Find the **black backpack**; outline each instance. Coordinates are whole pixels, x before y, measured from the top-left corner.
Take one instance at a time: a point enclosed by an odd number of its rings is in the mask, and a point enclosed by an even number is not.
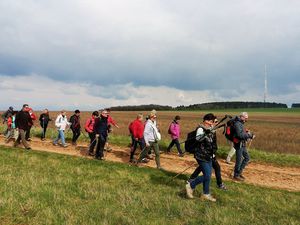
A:
[[[237,117],[236,117],[232,119],[227,122],[225,128],[224,134],[226,138],[227,139],[232,142],[236,142],[238,140],[235,138],[235,134],[236,132],[234,126],[235,122],[237,121]]]
[[[187,134],[187,136],[186,140],[184,144],[185,151],[191,153],[195,153],[195,149],[196,149],[198,143],[197,142],[196,137],[197,131],[199,127],[198,126],[195,130]]]

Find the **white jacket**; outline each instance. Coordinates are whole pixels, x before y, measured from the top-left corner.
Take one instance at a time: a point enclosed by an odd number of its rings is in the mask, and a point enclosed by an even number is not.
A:
[[[68,116],[64,116],[64,118],[61,114],[59,115],[58,115],[55,121],[55,126],[56,126],[58,130],[65,130],[67,125],[68,125],[72,124],[68,122],[67,117]]]
[[[161,135],[158,130],[156,126],[156,125],[155,121],[154,123],[149,119],[146,124],[145,126],[144,133],[144,139],[146,144],[149,145],[149,142],[155,142],[161,140]]]

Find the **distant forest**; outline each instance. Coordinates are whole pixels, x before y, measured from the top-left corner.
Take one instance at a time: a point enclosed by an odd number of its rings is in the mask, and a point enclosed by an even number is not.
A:
[[[129,106],[119,106],[111,107],[110,109],[114,111],[148,111],[154,109],[162,111],[181,110],[201,110],[222,109],[229,109],[250,108],[288,108],[286,104],[279,103],[261,102],[213,102],[209,103],[195,104],[187,106],[183,106],[183,105],[175,107],[167,106],[152,104],[147,105]],[[291,106],[295,105],[297,105],[293,107],[299,107],[300,104],[294,104]]]
[[[293,103],[291,107],[294,108],[300,108],[300,103]]]

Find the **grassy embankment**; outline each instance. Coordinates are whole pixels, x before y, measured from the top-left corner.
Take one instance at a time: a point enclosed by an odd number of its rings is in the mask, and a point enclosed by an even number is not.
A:
[[[28,152],[19,149],[0,147],[0,191],[1,195],[0,204],[0,224],[8,225],[13,224],[124,224],[214,224],[244,224],[299,224],[300,193],[294,193],[286,191],[257,187],[251,185],[228,182],[229,191],[224,192],[215,188],[215,182],[212,180],[212,193],[217,197],[218,203],[204,202],[197,198],[193,200],[186,199],[183,189],[184,181],[187,177],[183,175],[170,182],[171,178],[174,174],[153,169],[132,167],[125,164],[98,161],[81,158],[49,153],[32,151]],[[198,186],[195,196],[199,196],[202,188]]]

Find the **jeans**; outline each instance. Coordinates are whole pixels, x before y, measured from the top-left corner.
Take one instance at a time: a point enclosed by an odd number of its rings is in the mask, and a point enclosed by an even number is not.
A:
[[[241,175],[244,169],[248,163],[250,159],[250,157],[247,150],[245,146],[241,146],[239,142],[238,144],[235,144],[234,147],[236,150],[236,161],[234,171],[234,175],[235,177]]]
[[[138,161],[139,162],[141,162],[142,159],[146,158],[147,155],[149,151],[153,148],[155,153],[155,159],[157,167],[158,168],[160,168],[160,154],[159,149],[158,142],[150,142],[149,140],[149,144],[150,146],[145,147],[143,151],[141,152],[140,157]]]
[[[218,186],[220,186],[222,183],[221,169],[219,164],[216,158],[213,158],[212,161],[212,168],[214,169],[215,173],[216,181]],[[189,180],[193,180],[193,179],[197,178],[197,177],[202,171],[202,167],[199,165],[195,170],[191,176],[190,176]]]
[[[143,151],[145,147],[145,143],[144,138],[139,138],[141,139],[135,140],[133,137],[133,143],[131,152],[130,157],[130,159],[133,159],[134,157],[135,152],[137,148],[138,143],[142,152]]]
[[[197,158],[197,161],[200,167],[201,167],[201,171],[203,172],[203,175],[198,177],[190,182],[190,185],[192,189],[195,189],[198,184],[203,183],[203,192],[204,194],[208,194],[210,193],[209,189],[211,177],[212,167],[212,161],[206,162],[207,161],[198,160]]]
[[[54,141],[54,142],[52,143],[57,144],[60,139],[61,139],[62,146],[63,145],[67,144],[65,142],[64,130],[58,130],[58,136]]]
[[[174,139],[173,139],[171,143],[169,145],[167,149],[168,153],[173,146],[175,144],[177,148],[179,154],[182,154],[182,152],[178,138]]]

